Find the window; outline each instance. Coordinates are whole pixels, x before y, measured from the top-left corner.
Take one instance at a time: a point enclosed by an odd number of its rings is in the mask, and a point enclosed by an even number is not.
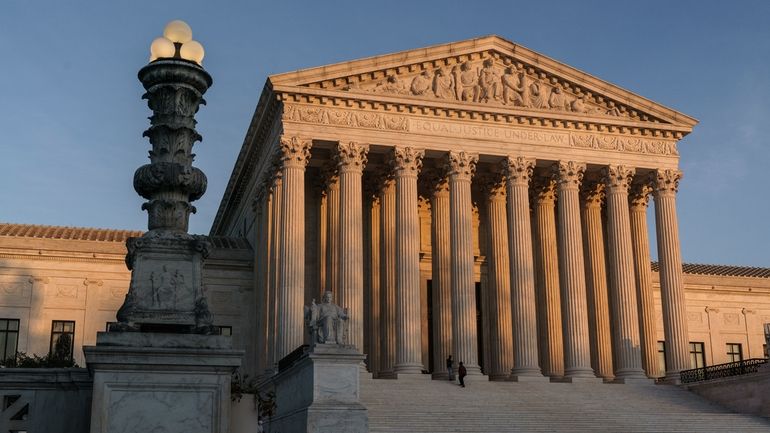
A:
[[[72,359],[74,351],[74,345],[75,321],[55,321],[52,322],[52,327],[49,354],[59,354],[66,357],[68,359]]]
[[[704,342],[689,342],[690,350],[690,358],[691,368],[703,368],[705,365],[704,346]]]
[[[665,341],[658,341],[657,344],[658,360],[659,372],[664,376],[666,371],[665,348]]]
[[[227,336],[232,336],[232,327],[230,326],[219,326],[220,331],[220,335]]]
[[[738,362],[743,360],[742,353],[742,345],[738,343],[726,343],[727,349],[728,362]]]
[[[0,319],[0,362],[4,362],[10,360],[14,360],[16,356],[18,344],[19,326],[19,319]]]

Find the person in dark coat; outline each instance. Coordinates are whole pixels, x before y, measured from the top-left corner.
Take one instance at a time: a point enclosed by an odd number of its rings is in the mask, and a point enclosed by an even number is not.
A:
[[[459,362],[459,366],[458,370],[460,386],[465,387],[464,381],[464,377],[467,375],[467,371],[463,363],[464,362]]]

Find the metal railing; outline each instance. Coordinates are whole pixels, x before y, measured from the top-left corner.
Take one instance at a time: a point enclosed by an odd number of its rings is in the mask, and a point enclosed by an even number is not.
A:
[[[680,380],[683,384],[688,383],[747,374],[756,372],[760,366],[768,362],[767,358],[753,358],[740,361],[714,365],[705,367],[680,371]]]

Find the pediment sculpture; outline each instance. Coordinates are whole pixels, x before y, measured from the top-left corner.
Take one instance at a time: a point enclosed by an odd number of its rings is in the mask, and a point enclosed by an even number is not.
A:
[[[577,85],[545,73],[512,58],[494,55],[480,60],[468,60],[449,66],[423,66],[420,72],[394,72],[401,68],[386,70],[383,78],[356,81],[336,88],[343,91],[385,94],[478,104],[494,105],[600,116],[618,117],[644,121],[652,120],[648,115],[592,92]]]
[[[316,303],[314,298],[310,306],[305,306],[304,316],[306,325],[310,334],[311,346],[318,344],[343,345],[348,345],[348,321],[349,317],[347,308],[343,308],[333,302],[333,295],[331,291],[326,291],[323,296],[321,305]]]

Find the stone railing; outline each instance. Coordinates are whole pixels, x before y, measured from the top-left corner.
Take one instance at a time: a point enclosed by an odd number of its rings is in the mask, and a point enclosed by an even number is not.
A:
[[[680,379],[682,384],[741,375],[757,372],[759,367],[769,362],[766,358],[753,358],[740,361],[714,365],[701,368],[686,370],[680,372]]]

